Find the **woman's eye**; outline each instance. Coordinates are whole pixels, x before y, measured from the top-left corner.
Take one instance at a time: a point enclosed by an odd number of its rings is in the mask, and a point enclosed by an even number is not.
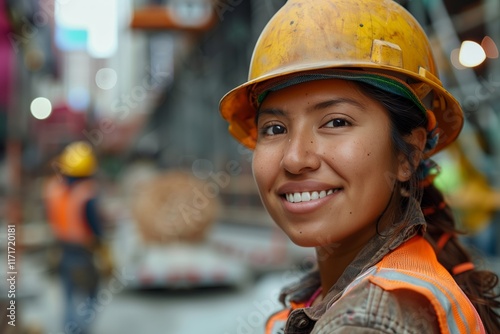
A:
[[[272,125],[265,127],[262,131],[264,135],[271,136],[282,134],[286,132],[285,128],[281,125]]]
[[[337,118],[333,119],[324,125],[326,126],[324,127],[329,127],[333,128],[338,127],[343,127],[351,125],[351,123],[344,119],[340,118]]]

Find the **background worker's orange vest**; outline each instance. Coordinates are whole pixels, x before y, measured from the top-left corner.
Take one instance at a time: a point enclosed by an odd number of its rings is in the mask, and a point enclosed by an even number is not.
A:
[[[438,262],[434,250],[422,236],[416,236],[387,255],[376,265],[365,272],[348,285],[340,299],[356,286],[366,279],[388,291],[402,289],[415,291],[424,296],[430,301],[438,320],[441,334],[462,333],[473,333],[484,334],[485,330],[477,312],[472,304],[447,270]],[[282,310],[270,317],[266,325],[266,334],[275,333],[277,328],[284,328],[284,323],[292,310],[304,306],[300,304],[292,304],[291,309]]]
[[[48,181],[45,190],[45,196],[48,218],[57,239],[64,242],[89,246],[93,243],[94,237],[89,225],[85,216],[85,206],[88,201],[95,196],[95,181],[91,180],[83,180],[75,181],[71,186],[59,178],[54,178]]]

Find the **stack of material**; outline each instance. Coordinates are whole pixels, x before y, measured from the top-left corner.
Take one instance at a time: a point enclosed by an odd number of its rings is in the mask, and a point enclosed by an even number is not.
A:
[[[214,192],[207,183],[183,171],[168,171],[152,178],[140,186],[132,200],[132,214],[143,239],[147,243],[163,244],[175,241],[198,242],[205,238],[210,228],[216,219],[219,207],[218,192]]]

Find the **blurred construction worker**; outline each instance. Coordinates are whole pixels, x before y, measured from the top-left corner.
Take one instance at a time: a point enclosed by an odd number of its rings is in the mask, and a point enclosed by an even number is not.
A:
[[[102,243],[103,229],[98,207],[97,196],[98,189],[96,181],[93,177],[97,168],[97,161],[90,144],[80,141],[69,144],[63,151],[56,163],[58,173],[48,181],[44,190],[47,217],[54,233],[60,252],[59,272],[61,276],[65,298],[65,312],[63,328],[63,333],[87,333],[93,319],[91,309],[96,297],[99,281],[99,271],[96,265],[96,254]]]

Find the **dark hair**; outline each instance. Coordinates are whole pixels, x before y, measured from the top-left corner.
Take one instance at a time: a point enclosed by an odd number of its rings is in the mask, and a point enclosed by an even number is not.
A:
[[[422,210],[426,218],[427,228],[424,236],[434,246],[439,262],[447,269],[475,307],[488,333],[500,333],[500,314],[497,313],[500,308],[500,293],[495,290],[498,284],[498,276],[491,271],[474,269],[454,274],[454,268],[459,265],[473,261],[471,254],[461,243],[457,236],[464,233],[455,228],[455,220],[451,209],[445,201],[443,195],[431,182],[423,183],[417,178],[423,167],[419,166],[412,166],[412,179],[399,185],[406,193],[420,201]],[[391,135],[395,152],[404,154],[408,161],[412,162],[413,154],[418,149],[403,139],[414,129],[427,126],[427,119],[425,115],[417,106],[407,99],[387,92],[365,83],[357,83],[362,92],[380,103],[387,109],[391,123]],[[401,210],[405,210],[404,195]]]

